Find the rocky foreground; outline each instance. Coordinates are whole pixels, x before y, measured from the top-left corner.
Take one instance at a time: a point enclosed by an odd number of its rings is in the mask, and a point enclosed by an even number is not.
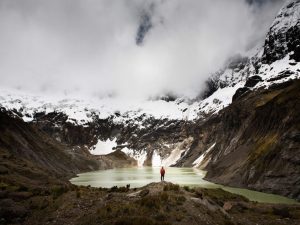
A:
[[[246,225],[249,224],[284,224],[295,225],[300,223],[300,205],[281,205],[265,204],[250,202],[244,197],[229,193],[219,189],[200,189],[202,188],[191,189],[187,187],[182,188],[177,185],[166,182],[152,183],[144,187],[137,189],[129,189],[125,187],[108,189],[87,187],[79,187],[72,185],[50,185],[41,189],[31,190],[24,187],[14,190],[15,187],[9,186],[5,187],[6,195],[3,195],[3,183],[1,193],[0,208],[1,224],[26,224],[30,225],[51,224],[90,224],[165,224],[240,224]]]

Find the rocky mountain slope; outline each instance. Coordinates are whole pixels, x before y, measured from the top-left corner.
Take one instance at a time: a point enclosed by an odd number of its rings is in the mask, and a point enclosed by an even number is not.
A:
[[[52,139],[48,134],[37,129],[29,124],[25,123],[20,119],[1,107],[0,116],[0,128],[1,132],[0,141],[1,156],[8,161],[15,159],[22,159],[24,166],[27,165],[27,162],[45,171],[52,171],[54,177],[63,175],[67,176],[83,170],[90,170],[99,168],[98,162],[89,158],[89,154],[80,153],[68,148],[64,145]],[[13,168],[11,172],[9,168],[5,168],[10,172],[13,173]],[[13,166],[13,162],[12,164],[8,164],[5,166]],[[25,170],[24,173],[26,175]]]
[[[75,175],[80,172],[101,169],[113,168],[123,164],[136,165],[128,162],[134,160],[123,154],[115,152],[103,158],[98,158],[92,155],[83,148],[73,148],[54,139],[46,132],[40,129],[34,124],[30,124],[26,123],[15,114],[0,107],[0,153],[1,157],[0,168],[0,177],[2,182],[7,182],[16,185],[26,185],[46,182],[49,178],[58,181],[62,178],[67,178]],[[2,177],[1,174],[10,176]]]

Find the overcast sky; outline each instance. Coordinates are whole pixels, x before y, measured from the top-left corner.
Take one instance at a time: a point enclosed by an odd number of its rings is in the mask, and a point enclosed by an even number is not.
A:
[[[0,88],[16,88],[35,93],[50,95],[54,93],[62,93],[70,95],[95,96],[101,96],[111,94],[130,98],[137,97],[147,97],[162,94],[168,92],[192,97],[201,91],[209,74],[219,69],[226,60],[231,56],[238,53],[243,53],[264,40],[265,35],[274,18],[284,1],[280,0],[140,0],[0,0]]]

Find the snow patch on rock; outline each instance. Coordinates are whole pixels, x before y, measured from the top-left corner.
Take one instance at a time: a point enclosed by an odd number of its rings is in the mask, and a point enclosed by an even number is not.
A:
[[[228,87],[220,88],[216,91],[210,96],[202,101],[200,104],[200,112],[207,114],[214,113],[212,114],[218,113],[218,112],[232,103],[232,97],[235,93],[237,89],[244,86],[244,82],[241,82],[232,87]]]
[[[286,55],[283,59],[279,60],[276,61],[269,65],[267,64],[262,64],[262,65],[259,70],[258,75],[262,77],[263,81],[264,82],[257,83],[259,84],[255,86],[256,89],[262,87],[267,88],[274,84],[276,84],[286,82],[289,80],[299,79],[300,77],[300,62],[296,63],[294,60],[290,60],[290,56]],[[287,72],[286,76],[285,76],[281,74],[285,72]]]
[[[108,139],[105,141],[98,140],[97,144],[91,148],[90,152],[94,155],[106,155],[115,151],[113,149],[117,146],[116,139],[116,138],[112,140]]]

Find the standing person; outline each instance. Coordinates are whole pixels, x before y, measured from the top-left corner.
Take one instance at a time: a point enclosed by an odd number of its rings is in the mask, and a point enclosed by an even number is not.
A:
[[[161,181],[164,181],[165,170],[163,166],[162,166],[160,171],[161,177]]]

